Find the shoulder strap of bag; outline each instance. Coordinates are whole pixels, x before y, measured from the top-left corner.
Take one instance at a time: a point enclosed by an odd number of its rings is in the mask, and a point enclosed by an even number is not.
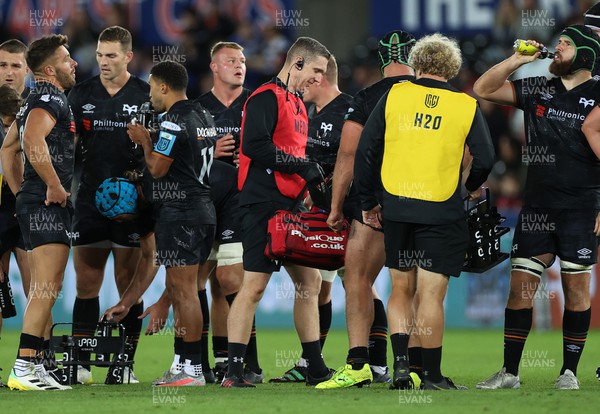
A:
[[[309,183],[306,183],[298,195],[294,200],[292,204],[289,209],[292,212],[298,212],[299,210],[300,201],[303,199],[303,196],[306,192],[308,188]]]

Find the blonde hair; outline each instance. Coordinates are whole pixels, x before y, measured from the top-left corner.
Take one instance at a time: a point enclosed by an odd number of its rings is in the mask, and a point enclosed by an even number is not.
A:
[[[228,48],[238,50],[242,52],[243,52],[244,48],[242,46],[235,42],[227,42],[222,41],[218,42],[211,48],[210,53],[211,58],[213,58],[216,53],[225,48]]]
[[[410,52],[409,56],[408,63],[415,71],[419,71],[424,74],[439,76],[447,80],[456,77],[462,64],[462,58],[460,49],[456,40],[437,33],[423,37],[418,40]]]

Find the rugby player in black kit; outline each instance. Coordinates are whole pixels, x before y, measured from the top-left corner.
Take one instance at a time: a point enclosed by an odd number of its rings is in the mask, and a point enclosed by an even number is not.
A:
[[[568,26],[561,34],[556,49],[556,55],[548,69],[555,78],[538,77],[507,81],[510,74],[523,65],[534,61],[539,55],[526,56],[516,53],[483,74],[474,85],[474,92],[483,98],[496,103],[518,107],[524,111],[527,144],[523,156],[529,163],[523,203],[513,240],[510,291],[505,312],[504,339],[504,363],[501,370],[476,386],[481,389],[520,388],[518,368],[525,343],[532,324],[532,301],[539,285],[542,272],[553,263],[557,255],[560,259],[562,284],[565,300],[563,319],[563,364],[555,384],[556,389],[578,389],[577,367],[586,339],[591,317],[590,300],[590,271],[597,259],[600,200],[600,151],[590,143],[582,131],[582,126],[586,117],[596,106],[600,97],[600,85],[591,75],[600,52],[600,39],[590,28],[580,25]]]
[[[211,62],[210,67],[213,74],[213,86],[210,91],[197,98],[195,102],[199,103],[210,112],[214,119],[219,139],[217,140],[214,157],[230,164],[237,165],[238,161],[239,138],[244,104],[252,92],[248,89],[243,87],[246,71],[245,57],[243,53],[243,47],[234,42],[219,42],[211,48]]]
[[[66,47],[67,37],[63,35],[48,35],[32,42],[27,52],[27,62],[37,82],[17,115],[17,121],[8,132],[6,141],[14,144],[17,130],[25,156],[23,176],[11,176],[15,170],[11,168],[6,171],[9,184],[14,191],[15,183],[22,183],[17,197],[16,211],[26,248],[30,253],[32,279],[15,366],[9,376],[8,385],[11,389],[26,390],[62,390],[71,388],[62,385],[49,376],[39,358],[43,345],[44,330],[51,315],[51,310],[61,288],[70,248],[72,206],[69,199],[69,191],[73,176],[74,135],[75,129],[73,117],[64,92],[75,84],[75,68],[77,64],[70,56]],[[4,160],[13,159],[19,150],[18,144],[3,147],[2,156]]]
[[[25,86],[25,79],[29,72],[26,62],[26,56],[27,46],[17,39],[9,39],[0,44],[0,115],[4,126],[0,125],[0,143],[4,142],[5,134],[12,123],[20,106],[29,93],[29,88]],[[16,259],[20,274],[25,296],[27,298],[30,282],[30,268],[22,236],[15,213],[15,207],[16,199],[9,187],[7,182],[4,178],[1,183],[2,188],[0,204],[0,261],[1,271],[6,274],[10,274],[10,257],[12,252]],[[20,153],[12,163],[22,169],[22,157]],[[0,336],[1,334],[3,316],[0,310]],[[49,334],[51,323],[45,333]]]
[[[232,201],[235,205],[221,203],[221,194],[214,194],[237,186],[237,172],[226,168],[222,165],[215,165],[214,174],[210,177],[211,191],[217,212],[218,225],[214,247],[206,264],[200,268],[199,279],[199,294],[204,317],[203,344],[208,345],[208,304],[205,287],[207,279],[210,275],[212,300],[211,304],[213,353],[215,358],[215,381],[220,382],[227,370],[227,319],[229,308],[241,286],[243,276],[241,232],[238,215],[231,215],[230,210],[237,209],[237,198]],[[245,58],[242,46],[234,42],[218,42],[211,49],[211,61],[210,66],[213,76],[213,88],[195,100],[207,110],[213,117],[218,138],[216,142],[214,158],[236,167],[239,159],[239,138],[244,104],[252,92],[243,87],[246,71]],[[258,361],[256,341],[256,329],[253,322],[250,340],[246,352],[245,377],[252,382],[261,382],[264,378]],[[204,346],[203,365],[208,363],[208,348]],[[219,186],[214,186],[213,179],[219,182]],[[211,376],[206,376],[208,382]],[[208,365],[204,367],[206,373]]]
[[[4,185],[8,184],[3,179],[0,207],[0,251],[2,270],[9,274],[10,252],[14,253],[21,275],[25,296],[29,293],[30,271],[27,256],[22,237],[15,214],[15,195]],[[24,101],[29,93],[29,88],[25,86],[25,80],[29,70],[26,63],[26,56],[27,46],[16,39],[10,39],[0,44],[0,84],[12,89],[21,96]],[[5,134],[17,113],[12,113],[16,104],[14,98],[3,103],[4,109],[1,114],[4,128],[0,128],[0,142],[4,141]],[[1,327],[1,315],[0,317],[0,329]]]
[[[585,12],[584,17],[584,24],[600,36],[600,1]],[[588,128],[588,132],[585,133],[589,141],[591,134],[597,133],[596,129],[597,121],[596,116],[599,116],[597,109],[596,111],[592,111],[584,124],[584,128]],[[600,79],[600,56],[599,55],[592,74],[596,79]],[[599,381],[600,379],[600,367],[598,367],[596,371],[596,376]],[[600,153],[592,146],[597,156],[600,156]]]
[[[131,33],[118,25],[104,29],[99,37],[96,53],[100,74],[76,85],[67,96],[75,117],[78,137],[82,147],[82,172],[75,203],[75,213],[73,221],[73,258],[77,282],[77,295],[73,309],[73,333],[78,336],[92,335],[99,316],[99,294],[108,257],[112,251],[114,262],[114,276],[120,296],[132,279],[140,258],[140,239],[143,235],[137,221],[116,222],[101,215],[95,205],[95,192],[102,181],[110,177],[124,177],[126,171],[136,170],[141,171],[143,167],[143,154],[141,148],[136,149],[127,135],[126,124],[148,98],[149,85],[127,71],[127,66],[133,57]],[[132,346],[127,355],[128,360],[133,360],[142,324],[139,318],[143,311],[143,301],[134,304],[122,322],[127,332],[127,340]],[[89,366],[79,366],[77,374],[79,383],[88,384],[92,382]],[[126,384],[139,382],[128,367],[123,374]],[[115,379],[110,369],[105,382],[113,383]],[[82,360],[89,359],[89,352],[83,352],[78,356]]]
[[[153,198],[156,245],[156,264],[166,266],[166,288],[169,299],[173,305],[176,330],[183,336],[175,338],[175,356],[171,368],[155,386],[205,386],[201,362],[201,346],[202,316],[197,290],[198,265],[205,262],[209,255],[214,237],[216,221],[214,206],[211,201],[208,180],[213,157],[213,143],[200,134],[206,126],[201,108],[185,97],[188,80],[186,69],[180,64],[173,62],[162,62],[151,68],[150,83],[150,101],[157,112],[167,112],[161,117],[158,141],[154,146],[147,129],[138,124],[129,124],[128,133],[133,142],[142,146],[147,169],[154,179],[153,188],[165,188]]]

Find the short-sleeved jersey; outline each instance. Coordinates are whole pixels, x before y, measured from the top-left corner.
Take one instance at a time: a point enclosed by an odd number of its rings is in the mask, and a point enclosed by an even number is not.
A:
[[[159,135],[152,154],[173,161],[165,177],[153,180],[151,200],[155,209],[155,216],[158,221],[178,221],[193,220],[202,224],[216,224],[214,209],[210,197],[210,191],[208,179],[212,163],[216,131],[210,114],[199,105],[189,100],[184,100],[175,103],[161,118],[159,126]]]
[[[600,103],[600,82],[593,79],[586,81],[567,92],[560,78],[531,77],[513,81],[517,106],[525,112],[526,146],[523,150],[522,160],[528,167],[524,198],[524,204],[533,207],[557,208],[566,209],[600,208],[600,163],[590,147],[581,129],[584,120],[594,107]]]
[[[317,112],[315,103],[308,108],[309,130],[306,152],[307,158],[320,164],[326,175],[332,174],[340,144],[341,132],[345,116],[352,100],[352,96],[344,93],[342,93],[335,98],[319,111]]]
[[[194,100],[211,113],[215,123],[218,137],[221,137],[227,134],[233,135],[236,141],[236,149],[239,148],[239,141],[244,104],[252,92],[249,89],[243,88],[242,93],[227,107],[210,91]],[[233,157],[221,157],[221,161],[234,165],[233,161]]]
[[[371,113],[381,97],[396,83],[401,81],[414,80],[414,76],[396,76],[394,77],[387,77],[364,89],[363,89],[356,94],[353,101],[348,109],[345,120],[353,121],[363,126],[365,125]]]
[[[71,187],[74,165],[74,152],[75,130],[74,119],[65,94],[53,84],[46,82],[38,82],[32,89],[27,99],[18,112],[16,119],[20,139],[23,144],[23,134],[28,115],[34,109],[44,109],[56,122],[49,135],[45,138],[51,163],[63,187],[68,191]],[[40,161],[48,155],[32,149],[28,154],[25,150],[24,179],[20,191],[45,197],[47,186],[32,166],[31,162]],[[33,157],[39,158],[34,161]]]
[[[76,130],[81,142],[82,156],[82,164],[81,187],[95,190],[102,181],[109,177],[122,177],[125,171],[135,169],[140,170],[144,167],[143,152],[141,147],[136,148],[127,134],[127,124],[143,103],[149,100],[149,84],[132,75],[125,85],[114,96],[110,96],[106,89],[102,84],[99,76],[93,77],[74,86],[70,92],[68,97],[76,123]]]
[[[345,117],[345,121],[353,121],[364,127],[369,117],[382,96],[388,92],[394,84],[405,81],[414,80],[414,76],[397,76],[384,78],[376,83],[356,93]],[[359,198],[354,186],[351,186],[346,201],[347,205],[355,204],[359,204]],[[381,183],[378,186],[378,193],[381,193]]]

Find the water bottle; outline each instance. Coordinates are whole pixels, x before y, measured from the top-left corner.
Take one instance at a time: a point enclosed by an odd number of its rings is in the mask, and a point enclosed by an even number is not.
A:
[[[2,315],[4,319],[10,318],[16,316],[16,310],[13,296],[9,279],[8,274],[0,270],[3,274],[3,280],[0,284],[0,308]]]
[[[112,336],[112,330],[110,324],[105,321],[102,321],[98,323],[96,330],[96,336],[101,337],[108,338]],[[110,361],[110,353],[96,353],[96,361],[101,361],[106,362]]]
[[[555,54],[550,52],[546,47],[539,48],[535,46],[531,45],[526,41],[521,39],[517,39],[514,43],[513,48],[515,52],[524,55],[533,55],[537,52],[541,52],[538,58],[542,59],[548,58],[553,59]]]

